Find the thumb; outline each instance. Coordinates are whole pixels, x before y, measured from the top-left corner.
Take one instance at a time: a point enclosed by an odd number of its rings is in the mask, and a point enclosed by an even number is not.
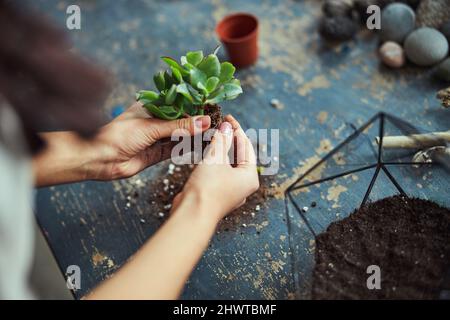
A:
[[[213,137],[213,139],[209,146],[206,152],[205,162],[217,164],[228,164],[229,162],[228,153],[232,144],[233,140],[233,130],[232,125],[228,122],[223,122],[220,126],[219,130],[217,130]]]
[[[177,130],[182,130],[191,135],[199,134],[208,129],[211,124],[211,120],[209,116],[205,115],[206,116],[199,116],[184,118],[168,121],[157,119],[151,119],[152,123],[149,129],[153,132],[153,137],[155,140],[159,140],[163,138],[167,138],[172,136],[173,132]]]

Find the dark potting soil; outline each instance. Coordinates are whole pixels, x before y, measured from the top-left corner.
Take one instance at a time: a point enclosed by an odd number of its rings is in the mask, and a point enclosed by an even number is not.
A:
[[[156,216],[163,221],[168,217],[174,197],[181,192],[193,169],[193,165],[183,165],[181,166],[175,166],[173,172],[163,175],[152,182],[148,188],[152,191],[148,200],[152,210],[151,214]],[[246,203],[232,212],[219,223],[218,232],[236,230],[252,223],[261,210],[266,207],[267,200],[273,195],[271,185],[273,177],[269,176],[260,176],[260,188],[254,194],[247,198]]]
[[[316,240],[316,264],[313,272],[312,299],[439,299],[440,288],[450,267],[450,210],[430,201],[413,198],[404,198],[399,195],[377,201],[357,210],[345,219],[331,224],[324,233],[320,234]],[[380,267],[381,275],[381,290],[368,290],[367,280],[373,273],[366,273],[369,265],[376,265]]]
[[[220,105],[206,105],[204,109],[205,114],[210,116],[211,120],[211,124],[210,128],[214,129],[218,129],[220,125],[223,121],[223,116]]]
[[[213,130],[219,129],[220,125],[223,121],[223,116],[220,105],[206,105],[204,108],[204,113],[205,115],[209,115],[211,119],[211,122],[210,129],[215,129]],[[204,134],[202,134],[202,154],[208,145],[209,145],[211,137],[205,138],[204,139]],[[192,144],[191,150],[194,151],[194,137],[192,137],[191,142],[191,146]]]

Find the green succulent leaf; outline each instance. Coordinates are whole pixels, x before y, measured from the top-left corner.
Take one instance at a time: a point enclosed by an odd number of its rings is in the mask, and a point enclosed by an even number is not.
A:
[[[136,99],[140,101],[148,111],[156,117],[167,120],[171,120],[179,118],[186,114],[193,115],[203,114],[203,106],[206,104],[215,104],[225,100],[230,100],[236,98],[242,91],[240,81],[234,78],[236,69],[231,63],[225,62],[221,64],[217,56],[218,46],[213,53],[205,57],[202,51],[195,51],[187,52],[180,60],[181,64],[175,60],[169,57],[162,57],[162,59],[169,67],[167,71],[157,73],[153,78],[155,85],[159,92],[143,90],[136,93]]]
[[[172,73],[172,77],[178,84],[183,82],[183,79],[181,74],[179,70],[175,68],[171,67]]]
[[[204,87],[205,83],[206,85],[207,78],[206,74],[201,70],[198,68],[195,67],[190,70],[190,84],[199,89],[200,89],[199,84],[199,83]]]
[[[189,74],[188,73],[177,61],[172,58],[168,57],[161,57],[162,60],[171,67],[175,68],[179,70],[181,74],[185,75]]]
[[[145,90],[141,90],[136,93],[136,100],[138,101],[142,100],[153,101],[159,98],[159,94],[153,91]]]
[[[186,58],[187,62],[193,65],[193,66],[197,66],[203,59],[203,51],[199,50],[201,51],[195,51],[189,52],[186,54]]]
[[[193,104],[196,105],[202,105],[204,101],[203,97],[204,97],[203,95],[190,85],[188,84],[187,83],[187,87],[190,94],[193,98]]]
[[[220,76],[219,76],[221,83],[224,83],[232,79],[236,69],[231,63],[227,62],[223,62],[220,67]]]
[[[216,104],[223,101],[235,99],[237,96],[243,92],[241,87],[235,84],[229,83],[227,83],[220,87],[206,100],[206,104]]]
[[[211,92],[213,92],[216,88],[220,80],[216,77],[211,77],[207,80],[206,85],[206,89],[208,93]]]
[[[164,73],[164,77],[165,85],[164,90],[161,91],[167,90],[170,89],[170,88],[175,82],[171,75],[170,75],[168,71],[165,71]]]
[[[191,96],[186,83],[183,83],[177,86],[177,93],[180,93],[182,95],[191,102],[193,101],[193,97]]]
[[[166,106],[158,107],[153,104],[149,103],[148,103],[143,106],[147,109],[147,110],[155,116],[161,119],[168,120],[174,120],[178,118],[182,112],[181,110],[177,110],[172,106]]]
[[[165,86],[164,73],[161,71],[154,75],[153,79],[156,87],[160,92],[165,89]]]
[[[176,98],[177,94],[177,87],[174,83],[169,90],[167,92],[165,97],[165,101],[166,105],[170,105],[173,104]]]
[[[213,54],[210,54],[204,59],[202,61],[197,67],[205,73],[208,78],[214,76],[218,77],[220,73],[220,67],[221,69],[220,63],[217,56]]]

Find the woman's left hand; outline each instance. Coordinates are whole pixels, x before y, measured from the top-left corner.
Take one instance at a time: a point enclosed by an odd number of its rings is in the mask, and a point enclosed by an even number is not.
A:
[[[129,177],[139,172],[147,167],[166,159],[170,158],[172,148],[176,142],[169,141],[172,134],[175,130],[183,130],[189,135],[198,134],[210,128],[211,121],[209,116],[199,116],[168,121],[152,118],[150,118],[143,108],[141,104],[137,102],[110,123],[102,128],[95,139],[94,144],[103,155],[101,163],[97,165],[97,174],[93,179],[100,180],[108,180]],[[162,138],[169,138],[167,142],[160,142]]]
[[[161,139],[170,137],[175,130],[183,130],[188,135],[197,134],[209,129],[211,121],[209,116],[199,116],[168,121],[152,118],[144,110],[141,103],[137,102],[108,124],[101,128],[95,137],[90,140],[81,139],[75,132],[53,132],[40,134],[47,144],[47,148],[33,159],[33,167],[37,186],[44,186],[88,180],[109,180],[129,177],[152,165],[170,157],[172,147],[176,142],[169,141],[161,143]]]

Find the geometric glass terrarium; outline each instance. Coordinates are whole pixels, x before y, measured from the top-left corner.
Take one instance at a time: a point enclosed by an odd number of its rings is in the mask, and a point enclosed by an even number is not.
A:
[[[317,235],[325,231],[330,224],[342,220],[356,210],[378,200],[397,195],[410,198],[418,198],[432,201],[444,207],[450,207],[450,177],[449,173],[450,163],[450,154],[447,141],[440,136],[427,133],[396,117],[385,113],[379,113],[359,128],[353,128],[353,133],[303,174],[285,190],[285,207],[289,238],[291,261],[298,297],[309,297],[311,290],[311,274],[314,267],[314,259],[310,259],[314,252]],[[448,293],[448,283],[444,282],[441,297]]]

